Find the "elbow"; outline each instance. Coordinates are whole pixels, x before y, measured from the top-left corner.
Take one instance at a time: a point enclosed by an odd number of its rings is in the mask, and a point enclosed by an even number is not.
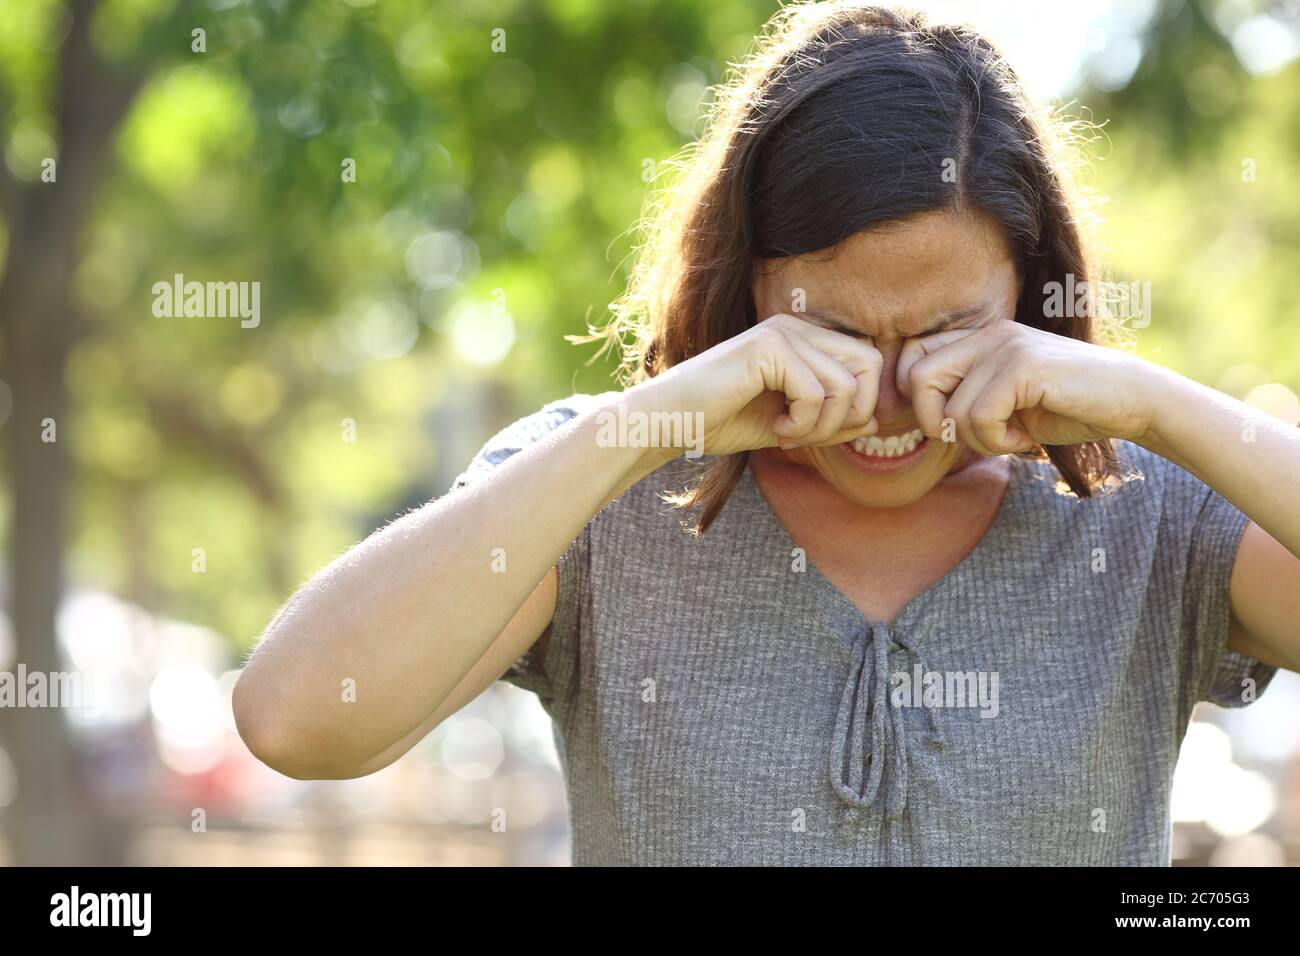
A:
[[[314,779],[301,760],[303,748],[287,730],[287,721],[277,714],[275,707],[246,667],[237,680],[232,691],[232,709],[236,730],[250,753],[262,763],[281,774],[297,779]]]
[[[268,767],[285,776],[300,780],[348,779],[363,775],[367,772],[364,768],[337,763],[331,759],[331,748],[315,734],[304,733],[299,728],[302,723],[291,718],[288,706],[277,692],[267,688],[246,667],[235,683],[232,694],[232,705],[235,727],[242,741],[253,756]]]

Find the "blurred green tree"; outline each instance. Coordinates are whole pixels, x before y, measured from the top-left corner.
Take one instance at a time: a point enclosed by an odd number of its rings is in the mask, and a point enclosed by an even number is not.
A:
[[[32,0],[0,3],[0,137],[7,167],[0,177],[0,390],[12,390],[5,448],[9,611],[19,659],[35,670],[60,670],[54,620],[65,585],[108,590],[154,612],[207,625],[244,650],[294,585],[395,510],[440,493],[487,432],[561,392],[608,389],[610,365],[584,366],[590,353],[564,343],[620,292],[634,224],[659,165],[698,133],[708,90],[775,8],[775,2],[492,0],[472,7],[420,0],[297,3],[286,0]],[[1216,3],[1162,2],[1142,38],[1145,54],[1132,80],[1118,90],[1089,89],[1080,97],[1107,126],[1112,149],[1095,168],[1096,187],[1108,195],[1114,275],[1153,281],[1154,322],[1137,339],[1142,352],[1210,382],[1229,364],[1256,363],[1295,388],[1300,381],[1296,325],[1286,319],[1297,233],[1297,66],[1259,77],[1246,72],[1215,18]],[[0,714],[0,731],[18,766],[20,797],[4,816],[19,862],[107,862],[120,858],[127,832],[95,822],[78,786],[75,754],[60,716],[31,711]],[[153,286],[179,274],[192,281],[260,282],[261,322],[153,316]],[[1255,160],[1257,180],[1242,179],[1244,160]]]
[[[291,587],[394,508],[440,492],[483,434],[523,406],[578,382],[604,389],[608,370],[580,370],[581,355],[562,341],[618,292],[611,242],[636,218],[647,183],[642,171],[688,141],[705,86],[720,75],[700,49],[741,48],[772,6],[754,3],[719,12],[692,4],[486,3],[472,11],[414,0],[332,3],[35,0],[0,8],[0,90],[7,172],[0,186],[4,272],[0,295],[4,339],[0,378],[12,392],[8,429],[10,615],[19,657],[30,669],[60,670],[55,622],[71,547],[74,585],[107,589],[153,611],[207,624],[246,648]],[[48,863],[115,859],[126,835],[86,818],[64,721],[36,711],[5,715],[4,732],[18,765],[20,795],[5,817],[19,861]],[[254,329],[221,318],[155,318],[152,287],[180,273],[187,281],[260,282],[262,319]]]

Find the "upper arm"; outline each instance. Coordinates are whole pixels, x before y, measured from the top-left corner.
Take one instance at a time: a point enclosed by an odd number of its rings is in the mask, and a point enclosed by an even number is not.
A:
[[[1300,671],[1300,561],[1258,525],[1251,521],[1244,533],[1238,549],[1230,580],[1230,599],[1232,614],[1228,643],[1230,649],[1270,665]]]
[[[558,570],[553,566],[526,599],[502,631],[438,708],[420,725],[391,746],[375,756],[359,775],[372,773],[392,763],[407,752],[443,721],[473,700],[503,675],[509,667],[540,639],[539,658],[544,654],[547,630],[556,610],[558,591]]]

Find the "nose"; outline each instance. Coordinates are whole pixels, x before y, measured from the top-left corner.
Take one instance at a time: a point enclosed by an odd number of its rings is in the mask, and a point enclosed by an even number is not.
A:
[[[897,365],[903,344],[903,339],[895,338],[889,341],[877,340],[875,346],[882,356],[883,361],[875,417],[884,430],[893,422],[905,416],[910,410],[910,401],[897,389],[896,378]]]

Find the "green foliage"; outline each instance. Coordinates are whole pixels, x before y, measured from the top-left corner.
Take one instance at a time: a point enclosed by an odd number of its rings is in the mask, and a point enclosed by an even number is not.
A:
[[[1212,21],[1213,3],[1163,5],[1144,36],[1145,57],[1131,82],[1115,93],[1084,92],[1080,97],[1106,125],[1109,142],[1095,168],[1097,189],[1110,200],[1106,210],[1110,268],[1116,281],[1150,281],[1152,288],[1152,323],[1136,337],[1139,353],[1212,385],[1232,366],[1255,365],[1272,380],[1300,392],[1300,329],[1293,317],[1294,262],[1300,253],[1300,195],[1291,187],[1300,177],[1300,63],[1294,61],[1276,73],[1252,77]]]
[[[645,190],[643,163],[668,159],[697,133],[703,93],[741,55],[776,4],[566,0],[474,4],[397,0],[315,3],[106,0],[94,15],[98,55],[142,84],[103,168],[73,285],[88,330],[69,358],[76,474],[72,580],[112,590],[158,611],[215,627],[245,648],[295,584],[399,509],[440,493],[487,430],[569,390],[606,390],[613,367],[562,341],[598,318],[620,291]],[[1112,142],[1095,175],[1109,206],[1112,275],[1153,282],[1154,320],[1137,341],[1143,353],[1212,383],[1229,364],[1253,363],[1300,389],[1300,350],[1288,296],[1300,237],[1297,66],[1261,79],[1245,74],[1196,3],[1162,7],[1141,69],[1124,91],[1082,94]],[[51,0],[4,4],[0,32],[0,85],[6,163],[14,180],[34,189],[40,161],[66,140],[54,108],[56,60],[67,13]],[[197,281],[260,281],[262,322],[255,330],[225,318],[154,318],[152,285],[178,273]],[[1257,160],[1258,181],[1242,182],[1244,158]],[[206,30],[206,53],[191,52],[194,28]],[[193,549],[205,549],[206,573],[192,571]],[[342,176],[345,159],[355,160],[355,183]],[[355,421],[356,442],[344,441],[345,420]]]

